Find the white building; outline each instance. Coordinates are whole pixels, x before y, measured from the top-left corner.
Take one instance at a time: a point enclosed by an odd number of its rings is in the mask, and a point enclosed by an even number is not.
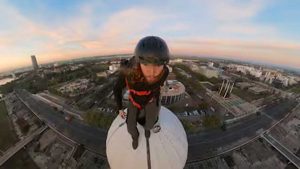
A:
[[[167,65],[167,67],[169,71],[169,73],[173,72],[173,68],[171,66]]]
[[[165,84],[162,88],[161,92],[162,100],[161,99],[162,104],[166,105],[175,103],[183,99],[185,94],[185,86],[180,82],[176,80],[167,80]]]
[[[252,83],[244,82],[240,82],[235,85],[241,89],[246,89],[253,86],[253,84]]]
[[[70,66],[70,70],[73,71],[83,67],[85,65],[81,64],[77,64],[79,65],[74,65]]]
[[[219,70],[217,68],[206,66],[198,66],[197,64],[193,63],[192,63],[188,65],[192,71],[200,73],[209,78],[215,77],[218,78],[219,74]],[[212,65],[214,64],[209,64]]]
[[[267,89],[257,86],[252,86],[254,87],[250,87],[248,90],[253,93],[256,94],[268,93],[267,92],[269,91]]]
[[[175,63],[182,63],[184,61],[181,59],[172,59],[171,61],[170,59],[170,64]]]
[[[237,69],[235,70],[238,71],[244,74],[249,74],[257,78],[260,78],[262,76],[263,72],[259,69],[257,69],[253,67],[241,65],[233,64],[229,64],[228,67],[233,69]]]
[[[297,78],[293,76],[286,76],[281,74],[277,74],[276,79],[280,80],[285,87],[289,86],[290,85],[296,84],[297,82],[295,79]]]
[[[109,66],[109,70],[107,72],[108,74],[112,74],[119,69],[120,65],[121,64],[113,64]]]
[[[214,67],[214,63],[212,62],[208,62],[208,67],[212,67],[213,68]]]
[[[219,74],[219,73],[218,69],[216,69],[209,67],[205,66],[202,66],[199,68],[199,72],[208,78],[212,78],[213,77],[218,78]]]
[[[290,76],[289,77],[289,85],[293,85],[298,83],[297,78],[298,77]]]
[[[83,92],[88,89],[89,85],[89,80],[87,79],[78,79],[74,81],[63,86],[58,89],[61,93],[67,94],[72,97],[77,95]]]
[[[200,67],[197,65],[193,63],[194,64],[186,65],[189,66],[192,71],[196,72],[200,72]]]
[[[99,72],[95,75],[97,75],[97,77],[107,77],[107,72]]]
[[[258,78],[262,76],[262,71],[257,69],[250,69],[249,73],[251,73],[249,74],[255,77]]]

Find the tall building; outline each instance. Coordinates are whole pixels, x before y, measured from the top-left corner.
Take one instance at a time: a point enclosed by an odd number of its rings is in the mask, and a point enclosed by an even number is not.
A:
[[[31,56],[32,64],[32,65],[35,71],[38,70],[38,65],[35,55],[33,55]]]

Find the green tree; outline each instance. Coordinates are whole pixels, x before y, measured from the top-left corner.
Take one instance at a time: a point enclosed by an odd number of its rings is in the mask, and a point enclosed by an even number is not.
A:
[[[85,122],[90,125],[99,127],[100,128],[108,129],[109,128],[111,124],[114,119],[113,117],[109,115],[105,115],[101,112],[91,111],[89,111],[85,113],[84,118]]]
[[[188,120],[184,119],[180,119],[181,122],[186,132],[191,133],[195,133],[197,131],[197,127],[192,123]]]
[[[216,128],[220,127],[221,123],[219,118],[217,116],[213,115],[209,116],[205,116],[203,120],[203,123],[204,127],[209,128]]]
[[[203,102],[199,104],[198,103],[198,108],[204,110],[208,108],[208,103],[204,102]]]

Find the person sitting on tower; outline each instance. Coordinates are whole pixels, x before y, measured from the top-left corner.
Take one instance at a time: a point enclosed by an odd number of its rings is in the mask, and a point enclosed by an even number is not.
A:
[[[118,78],[113,89],[115,100],[118,106],[118,113],[124,120],[126,117],[127,129],[132,138],[132,146],[135,150],[138,146],[138,141],[139,133],[137,129],[137,122],[144,126],[145,132],[145,137],[150,138],[150,131],[158,120],[161,103],[160,96],[160,91],[169,73],[167,65],[169,62],[169,50],[167,44],[162,38],[154,36],[148,36],[141,39],[136,46],[133,57],[128,60],[123,61],[119,70]],[[129,101],[127,108],[127,116],[124,112],[122,102],[123,94],[123,90],[126,86],[130,94],[128,95]]]

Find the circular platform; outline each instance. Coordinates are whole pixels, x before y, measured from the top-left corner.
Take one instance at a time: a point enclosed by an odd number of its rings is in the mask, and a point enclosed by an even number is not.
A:
[[[181,123],[177,117],[168,109],[164,107],[161,107],[159,118],[159,123],[161,127],[160,132],[156,133],[151,132],[151,136],[149,139],[150,150],[151,166],[152,169],[182,169],[185,165],[187,158],[188,146],[187,137],[184,129]],[[143,126],[138,124],[137,127],[140,134],[139,141],[139,146],[135,151],[132,147],[132,140],[131,136],[128,132],[125,120],[118,116],[113,122],[108,132],[106,143],[106,151],[109,164],[112,169],[148,169],[147,160],[147,152],[146,139],[144,135],[144,131]]]

